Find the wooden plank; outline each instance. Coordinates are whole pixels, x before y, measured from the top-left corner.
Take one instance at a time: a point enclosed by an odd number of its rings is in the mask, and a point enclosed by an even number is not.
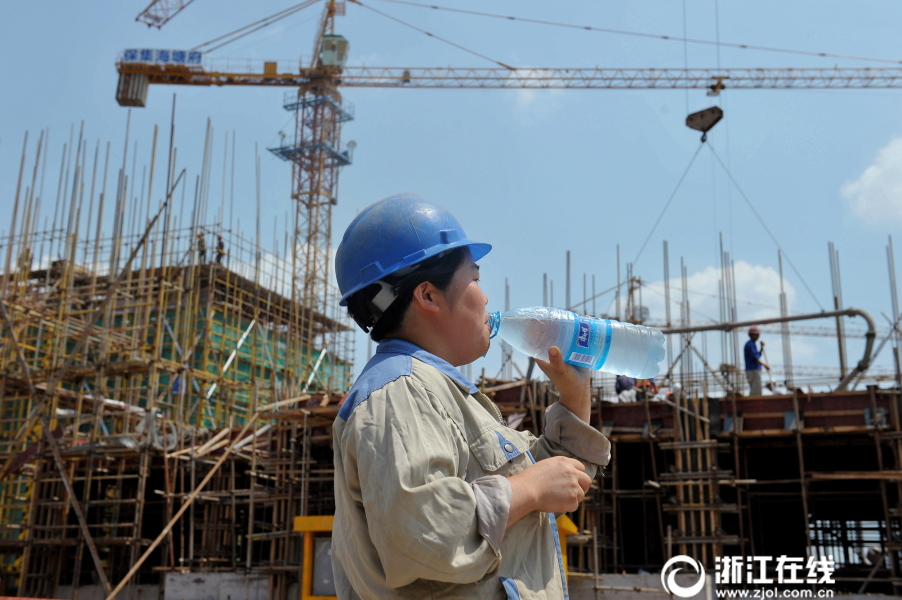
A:
[[[902,481],[902,470],[884,470],[881,471],[843,472],[835,472],[831,473],[823,472],[807,472],[806,476],[813,480],[885,480]]]
[[[326,516],[294,516],[293,532],[331,532],[333,529],[334,515],[328,515]]]
[[[835,417],[858,416],[864,417],[865,412],[864,409],[859,409],[855,410],[806,410],[802,411],[803,416],[808,417]]]

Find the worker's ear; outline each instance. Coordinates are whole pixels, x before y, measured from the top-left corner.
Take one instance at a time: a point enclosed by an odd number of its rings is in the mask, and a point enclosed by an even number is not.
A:
[[[444,294],[430,282],[423,282],[414,289],[411,304],[422,310],[435,313],[439,311],[444,304]]]

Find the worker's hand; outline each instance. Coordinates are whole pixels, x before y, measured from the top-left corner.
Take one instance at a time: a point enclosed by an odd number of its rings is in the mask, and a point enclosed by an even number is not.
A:
[[[762,363],[762,364],[766,370],[770,371],[771,369],[769,365],[767,364]]]
[[[761,339],[760,343],[762,350],[765,345],[765,342],[762,340]]]
[[[536,363],[547,377],[554,383],[561,395],[559,402],[584,422],[589,423],[591,412],[590,369],[576,367],[564,362],[561,351],[555,345],[548,350],[549,361],[535,359]]]
[[[586,474],[583,464],[577,460],[565,457],[552,457],[540,461],[528,467],[525,471],[509,478],[512,490],[512,496],[508,522],[508,527],[527,514],[534,511],[560,513],[575,511],[591,485],[591,478]]]

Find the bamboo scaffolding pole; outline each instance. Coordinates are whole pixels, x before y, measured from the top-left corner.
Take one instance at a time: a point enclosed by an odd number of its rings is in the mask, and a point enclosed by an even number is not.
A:
[[[323,434],[314,435],[303,403],[324,393],[297,395],[296,359],[307,354],[290,325],[293,307],[286,295],[293,276],[279,249],[272,256],[262,250],[260,237],[225,231],[225,203],[221,197],[215,224],[204,224],[203,215],[211,211],[210,161],[200,177],[192,219],[197,229],[178,226],[179,219],[160,226],[185,171],[170,185],[165,199],[152,209],[153,151],[150,174],[137,191],[137,143],[131,139],[119,168],[116,199],[111,208],[106,192],[111,146],[107,144],[104,172],[99,174],[100,140],[96,144],[93,165],[88,165],[87,141],[73,129],[61,164],[56,217],[62,225],[40,232],[37,169],[47,161],[45,134],[29,187],[24,180],[14,238],[19,248],[51,244],[59,253],[39,262],[40,281],[29,279],[21,268],[15,278],[18,297],[4,297],[24,356],[38,378],[34,394],[26,394],[11,343],[0,356],[0,403],[15,410],[0,420],[8,434],[0,439],[4,462],[37,445],[38,456],[16,467],[15,481],[29,482],[22,500],[10,499],[7,481],[0,482],[0,522],[8,523],[7,505],[22,506],[22,560],[14,570],[24,583],[19,591],[32,596],[59,597],[57,587],[73,584],[63,595],[78,599],[84,548],[111,548],[103,560],[107,579],[117,581],[135,565],[149,542],[140,537],[151,510],[159,510],[169,522],[195,487],[186,484],[193,465],[197,479],[203,479],[239,427],[263,416],[274,421],[264,432],[255,427],[248,444],[235,443],[226,460],[198,497],[195,520],[179,519],[163,539],[162,560],[154,569],[243,567],[243,549],[250,548],[255,567],[267,569],[294,561],[296,541],[284,524],[296,513],[323,509],[332,471],[312,467],[312,451],[325,442]],[[317,381],[347,384],[348,370],[341,364],[349,346],[337,341],[341,315],[328,311],[312,313],[302,324],[320,336],[333,338]],[[190,242],[197,230],[227,233],[232,264],[199,266]],[[201,424],[190,411],[215,383],[217,393],[199,413],[222,428],[219,440],[198,437],[206,446],[185,445]],[[91,539],[82,534],[80,526],[66,524],[75,510],[71,501],[58,501],[67,481],[74,487]],[[49,439],[34,432],[64,430],[60,449],[64,473],[58,476],[47,452]],[[249,322],[255,323],[231,365],[214,375],[204,371],[234,348]],[[143,498],[152,473],[162,475],[165,501],[156,509]],[[195,534],[194,563],[177,560],[180,527],[185,541]],[[272,598],[285,598],[290,577],[280,571],[271,577]],[[252,502],[255,507],[248,524],[240,515]],[[122,588],[130,598],[138,581],[134,578]],[[177,148],[172,148],[172,172],[177,173]],[[153,461],[162,447],[171,460]],[[126,174],[128,152],[132,152],[132,171]],[[246,467],[254,484],[246,490]],[[114,234],[104,238],[104,221]],[[248,525],[259,532],[248,538]]]
[[[22,178],[24,172],[28,135],[26,131],[24,140],[21,160],[11,220],[7,250],[2,287],[2,291],[5,296],[9,281],[11,265],[11,261],[14,245],[14,236],[18,210]]]
[[[29,198],[21,236],[21,247],[25,249],[24,254],[27,258],[24,265],[26,271],[23,282],[27,279],[33,257],[30,251],[30,245],[29,236],[31,229],[34,206],[35,192],[37,181],[37,175],[40,162],[44,139],[44,131],[42,131],[38,143],[37,150],[33,172],[32,183],[30,187],[30,195],[26,194]],[[21,273],[18,277],[22,277]]]
[[[100,580],[105,590],[110,591],[110,585],[106,577],[103,566],[85,520],[84,515],[80,507],[68,477],[49,423],[44,415],[40,413],[39,417],[42,427],[42,432],[52,452],[55,464],[67,494],[70,503],[77,517],[79,526],[91,553]],[[0,314],[9,333],[10,338],[15,350],[26,379],[30,395],[34,397],[36,393],[31,377],[30,371],[21,349],[6,307],[4,303],[0,301]]]
[[[94,314],[94,317],[87,322],[83,332],[76,343],[74,349],[70,351],[69,355],[65,363],[54,374],[47,386],[42,399],[34,404],[25,425],[20,430],[10,444],[17,445],[30,431],[37,419],[37,413],[43,405],[49,393],[53,393],[55,385],[61,380],[63,375],[70,369],[87,341],[90,334],[95,327],[94,323],[99,315],[103,313],[111,303],[121,279],[114,277],[107,290],[107,294]],[[134,248],[126,263],[126,271],[145,242],[162,211],[161,209],[155,216],[147,228],[139,243]],[[167,197],[166,206],[171,198],[171,192]],[[4,470],[8,467],[8,463],[4,466]]]
[[[238,435],[224,452],[207,474],[195,488],[176,514],[169,521],[157,537],[131,568],[126,575],[108,595],[105,600],[112,600],[128,582],[159,544],[169,533],[172,527],[193,504],[198,496],[229,456],[234,445],[242,438],[249,428],[256,420],[259,414],[255,412],[251,418]]]

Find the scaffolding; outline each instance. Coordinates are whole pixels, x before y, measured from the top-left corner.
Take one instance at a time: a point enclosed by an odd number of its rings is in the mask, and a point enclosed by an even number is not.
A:
[[[867,390],[749,397],[738,395],[709,398],[704,389],[656,400],[621,403],[605,400],[602,387],[595,388],[591,425],[606,434],[612,445],[612,461],[571,517],[579,532],[566,538],[571,592],[624,591],[605,583],[605,574],[657,573],[672,556],[689,555],[713,572],[717,556],[831,556],[835,562],[834,585],[826,586],[836,592],[897,594],[902,584],[902,397],[897,389],[880,389],[872,385]],[[480,378],[480,384],[513,427],[541,433],[542,412],[557,400],[558,393],[549,382],[521,379],[513,382]]]
[[[166,584],[179,585],[178,574],[237,574],[262,578],[268,596],[279,600],[295,596],[303,544],[290,525],[294,515],[334,514],[331,427],[350,379],[350,345],[335,342],[336,351],[307,353],[292,337],[291,266],[284,259],[288,245],[265,252],[255,243],[216,224],[209,227],[160,229],[80,243],[74,235],[54,253],[71,258],[36,264],[18,254],[6,283],[0,375],[0,449],[4,464],[0,488],[0,556],[6,589],[29,597],[75,597],[88,586],[119,581],[125,598],[138,598],[141,586],[152,586],[163,598]],[[718,555],[831,554],[837,562],[836,581],[846,590],[897,592],[902,546],[902,421],[898,388],[750,397],[737,392],[712,397],[715,373],[705,364],[703,370],[683,373],[685,391],[664,401],[610,402],[605,377],[595,379],[592,424],[612,440],[612,463],[572,517],[580,532],[566,540],[571,581],[588,580],[604,590],[600,573],[656,571],[674,554],[689,554],[710,568]],[[559,396],[551,383],[532,380],[532,369],[516,381],[479,378],[479,387],[496,402],[511,427],[541,432],[542,414]],[[320,339],[331,331],[348,338],[347,320],[336,310],[330,314],[314,314],[308,324]],[[224,253],[200,256],[197,232],[206,237],[223,235]],[[31,248],[60,244],[60,231],[33,234]],[[33,429],[24,428],[38,406],[42,419]]]
[[[250,570],[265,577],[271,598],[285,599],[297,578],[301,544],[290,523],[295,515],[332,513],[331,454],[323,451],[324,431],[351,381],[353,348],[347,316],[338,310],[336,292],[330,288],[319,312],[303,313],[292,300],[292,262],[288,238],[270,250],[219,223],[191,228],[162,227],[152,220],[146,228],[124,226],[114,237],[79,237],[77,231],[52,230],[14,237],[8,250],[12,267],[3,278],[3,344],[0,353],[0,573],[5,595],[78,598],[79,589],[92,584],[126,583],[125,596],[133,599],[136,585],[163,585],[167,573]],[[318,348],[307,348],[300,340],[317,340]],[[38,249],[34,266],[30,249]]]
[[[225,219],[225,186],[218,217],[207,224],[212,131],[208,123],[204,162],[188,220],[172,209],[172,191],[185,184],[172,156],[167,197],[158,206],[127,192],[126,159],[120,174],[111,234],[103,234],[106,165],[94,221],[94,178],[85,202],[85,144],[79,141],[72,186],[60,170],[63,212],[50,228],[37,229],[42,192],[36,195],[41,143],[18,221],[24,152],[0,287],[0,595],[58,598],[115,594],[130,600],[182,587],[193,574],[234,575],[261,583],[255,597],[285,600],[296,595],[304,542],[291,526],[293,516],[334,514],[332,426],[352,378],[353,335],[331,279],[329,235],[339,162],[317,143],[339,148],[340,98],[332,87],[303,89],[289,105],[298,121],[293,154],[295,218],[276,225],[267,248],[262,247],[259,219],[254,237]],[[610,403],[613,376],[595,376],[592,424],[612,441],[612,463],[573,516],[579,532],[566,540],[571,579],[594,577],[593,588],[602,590],[598,573],[656,571],[674,554],[689,554],[711,568],[716,556],[833,553],[844,590],[898,592],[902,554],[902,441],[898,328],[892,330],[894,371],[844,374],[856,383],[893,379],[896,388],[808,395],[795,386],[807,382],[807,367],[786,363],[790,394],[746,398],[739,376],[733,275],[722,266],[721,321],[701,328],[721,330],[724,364],[716,370],[693,344],[685,265],[681,265],[681,331],[666,323],[670,334],[682,335],[677,357],[669,352],[667,379],[678,365],[683,392],[663,401]],[[532,380],[533,367],[511,382],[516,365],[508,354],[503,380],[479,377],[479,387],[496,402],[511,427],[541,433],[544,411],[560,396],[550,383]],[[642,282],[629,266],[626,281],[626,318],[643,322]],[[781,297],[780,330],[788,345],[791,319]],[[898,315],[892,250],[888,248],[894,313]],[[815,316],[847,317],[858,313],[847,309]],[[839,323],[837,337],[857,331]],[[820,368],[811,378],[839,375]],[[807,335],[826,335],[822,329],[807,327]],[[877,333],[869,320],[869,345]]]
[[[680,554],[692,556],[708,568],[715,568],[714,556],[831,556],[836,564],[837,591],[898,593],[900,583],[900,484],[900,396],[898,390],[881,390],[871,385],[866,391],[754,397],[707,398],[700,394],[678,396],[669,404],[649,400],[631,404],[597,402],[596,416],[612,443],[612,468],[584,506],[588,515],[579,526],[598,535],[598,554],[588,548],[571,548],[571,564],[584,565],[583,573],[658,570],[670,557]],[[635,535],[640,523],[643,535]]]

